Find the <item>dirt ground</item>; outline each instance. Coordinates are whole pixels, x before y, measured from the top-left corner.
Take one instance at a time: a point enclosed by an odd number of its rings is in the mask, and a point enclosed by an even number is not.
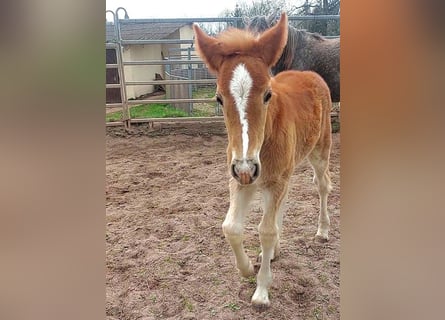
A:
[[[334,134],[330,169],[334,188],[328,200],[331,223],[330,240],[326,243],[319,243],[313,240],[317,228],[318,208],[318,195],[312,181],[312,169],[305,161],[294,173],[284,218],[281,257],[271,264],[274,280],[270,290],[271,308],[261,312],[251,306],[250,300],[255,288],[255,278],[244,279],[238,274],[234,262],[234,256],[222,233],[221,226],[229,205],[227,172],[225,151],[227,138],[222,123],[157,124],[154,129],[144,126],[133,127],[133,133],[125,133],[121,127],[107,127],[106,146],[106,270],[106,319],[300,319],[340,319],[340,182],[339,177],[340,133]],[[257,228],[262,214],[260,198],[258,194],[247,217],[244,245],[253,262],[260,251]]]

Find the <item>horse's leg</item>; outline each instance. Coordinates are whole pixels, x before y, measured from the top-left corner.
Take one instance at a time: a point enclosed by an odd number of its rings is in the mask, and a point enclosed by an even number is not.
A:
[[[280,240],[282,232],[282,226],[284,210],[285,205],[288,194],[288,189],[286,186],[286,192],[279,208],[277,214],[278,239],[275,246],[274,251],[274,256],[272,257],[272,261],[274,261],[278,259],[280,254]],[[266,204],[270,203],[271,199],[271,194],[266,189],[263,193],[263,200],[264,204]],[[262,253],[260,253],[258,258],[258,262],[261,262],[262,258]],[[265,211],[269,209],[265,205]]]
[[[330,220],[327,208],[327,201],[328,195],[332,189],[329,173],[329,160],[330,144],[327,146],[316,146],[313,151],[309,154],[308,159],[314,170],[314,182],[317,186],[320,200],[320,209],[318,221],[318,229],[316,234],[316,238],[321,241],[328,241],[328,234],[330,226]]]
[[[247,277],[254,274],[254,268],[245,251],[243,245],[243,233],[245,216],[249,208],[249,204],[253,197],[257,186],[252,185],[246,186],[240,186],[236,180],[232,178],[229,183],[230,191],[230,206],[222,226],[224,234],[231,246],[236,258],[236,264],[242,276]]]
[[[287,194],[287,183],[279,185],[277,184],[263,189],[264,195],[264,214],[258,228],[262,251],[261,264],[257,277],[257,287],[252,298],[252,303],[259,306],[269,306],[270,304],[268,293],[268,289],[272,281],[272,273],[270,267],[270,261],[278,255],[279,247],[278,240],[279,242],[280,225],[282,222],[282,207]]]
[[[284,209],[286,202],[288,194],[288,189],[286,185],[286,189],[285,194],[281,202],[280,206],[278,210],[277,217],[278,234],[278,238],[274,251],[274,255],[272,259],[273,260],[277,260],[279,257],[281,251],[280,248],[280,242],[282,231],[282,225],[283,221]]]

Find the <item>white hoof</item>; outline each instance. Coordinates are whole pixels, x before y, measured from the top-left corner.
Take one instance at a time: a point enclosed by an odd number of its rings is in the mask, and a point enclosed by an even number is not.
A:
[[[252,304],[257,307],[264,308],[266,308],[270,306],[270,301],[268,297],[268,292],[266,289],[262,289],[257,287],[257,288],[253,296],[252,297]]]

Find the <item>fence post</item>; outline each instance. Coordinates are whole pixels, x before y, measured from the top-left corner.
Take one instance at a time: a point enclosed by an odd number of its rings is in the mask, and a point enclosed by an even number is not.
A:
[[[122,7],[116,9],[114,17],[115,34],[117,35],[117,41],[118,47],[117,51],[118,67],[119,76],[121,80],[121,96],[123,109],[122,114],[122,119],[126,130],[129,130],[131,125],[131,117],[128,105],[127,90],[125,78],[125,74],[123,60],[123,49],[121,32],[118,14],[119,10],[124,10],[125,14],[125,18],[129,18],[126,9]]]
[[[192,63],[188,64],[188,80],[192,80]],[[190,82],[188,85],[189,98],[192,98],[193,91],[192,89],[192,85]],[[189,102],[188,113],[190,116],[193,111],[193,104]],[[188,56],[188,60],[191,61],[191,49],[189,46],[187,49]]]

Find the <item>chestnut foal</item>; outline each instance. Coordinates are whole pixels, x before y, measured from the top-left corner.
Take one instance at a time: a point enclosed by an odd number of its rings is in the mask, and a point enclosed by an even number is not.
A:
[[[249,205],[257,189],[261,190],[264,203],[264,214],[258,228],[261,247],[261,264],[257,277],[257,286],[252,298],[252,303],[257,306],[266,307],[270,305],[268,290],[272,281],[270,261],[278,257],[280,250],[279,241],[282,227],[283,207],[288,191],[289,181],[296,165],[307,157],[314,170],[314,182],[317,186],[320,199],[320,208],[316,238],[327,241],[330,222],[327,210],[327,198],[331,188],[328,168],[331,143],[331,124],[330,120],[331,100],[328,86],[320,76],[311,71],[285,71],[272,78],[269,70],[277,62],[287,41],[288,22],[286,14],[283,13],[278,23],[257,37],[245,30],[228,29],[215,38],[207,35],[196,24],[194,27],[196,48],[209,69],[217,75],[217,102],[222,105],[228,136],[227,160],[231,178],[229,183],[230,191],[230,207],[222,226],[225,236],[232,248],[236,258],[236,264],[242,276],[247,277],[254,274],[254,268],[243,247],[243,233],[245,216],[249,209]]]

